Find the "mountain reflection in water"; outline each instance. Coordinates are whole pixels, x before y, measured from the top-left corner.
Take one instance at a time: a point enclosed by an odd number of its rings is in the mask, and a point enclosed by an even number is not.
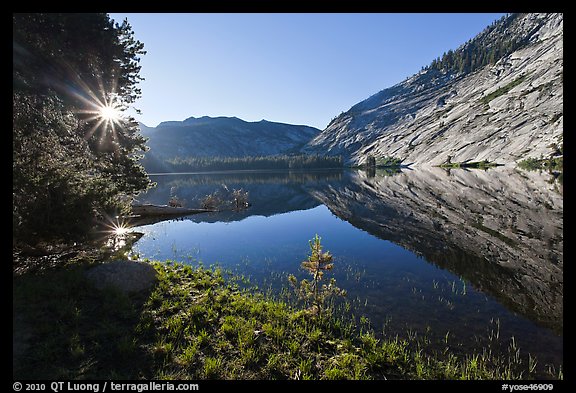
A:
[[[439,168],[414,170],[390,177],[365,177],[361,172],[351,173],[348,181],[309,191],[337,216],[376,236],[393,242],[424,256],[426,260],[467,279],[479,289],[497,298],[506,306],[545,326],[561,332],[563,323],[563,197],[542,175],[498,168],[489,171],[471,170],[453,170],[449,172]]]
[[[410,279],[382,264],[382,253],[388,250],[382,246],[375,246],[365,253],[353,245],[343,245],[369,235],[336,233],[343,228],[324,216],[324,227],[316,229],[313,222],[323,217],[319,207],[326,206],[333,215],[372,236],[390,242],[423,258],[426,262],[451,273],[471,285],[468,297],[461,306],[479,309],[472,299],[473,292],[490,296],[507,309],[554,333],[533,332],[529,339],[541,338],[541,345],[556,353],[552,360],[561,362],[563,319],[563,200],[560,186],[542,174],[501,167],[488,170],[446,170],[439,168],[420,168],[393,174],[378,171],[374,174],[356,170],[305,172],[224,173],[154,176],[159,186],[139,198],[141,202],[164,204],[175,194],[190,207],[198,207],[203,196],[219,190],[243,189],[249,193],[250,208],[239,212],[228,211],[190,216],[185,219],[202,225],[219,223],[241,225],[258,218],[262,237],[270,230],[274,217],[298,214],[294,220],[304,220],[302,226],[286,227],[282,235],[266,240],[274,243],[271,249],[286,245],[281,252],[284,262],[278,260],[274,268],[286,271],[288,266],[297,265],[306,251],[306,244],[298,240],[298,246],[287,245],[296,238],[291,232],[311,228],[333,244],[329,249],[337,256],[349,250],[348,261],[366,262],[364,267],[375,281],[379,291],[369,301],[373,304],[374,320],[388,318],[388,313],[407,320],[410,313],[415,321],[429,310],[434,312],[428,299],[416,307],[393,280]],[[432,287],[432,279],[440,274],[421,267],[420,287],[422,298],[437,296]],[[399,251],[392,252],[386,259],[396,270],[415,266],[413,260],[394,260]],[[246,250],[264,247],[264,239],[253,240],[248,233],[241,241]],[[234,240],[221,238],[232,257],[236,254]],[[426,321],[446,319],[445,324],[451,319],[439,314]],[[208,235],[204,226],[204,236],[222,236],[220,230],[213,228],[214,235]],[[448,323],[458,323],[464,317],[451,315],[455,319]],[[487,320],[484,315],[465,317]],[[267,249],[262,253],[269,255],[274,253]],[[265,270],[262,263],[255,270]],[[355,288],[345,287],[352,294]],[[303,249],[295,253],[295,246]]]

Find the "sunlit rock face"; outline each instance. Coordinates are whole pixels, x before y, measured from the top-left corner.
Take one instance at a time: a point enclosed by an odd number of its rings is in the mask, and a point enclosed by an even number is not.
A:
[[[561,332],[563,324],[563,201],[560,185],[547,175],[522,172],[507,168],[498,168],[487,171],[447,170],[437,168],[406,171],[392,177],[384,176],[368,177],[364,172],[350,173],[348,180],[328,186],[310,189],[311,194],[324,204],[336,215],[380,238],[392,241],[425,257],[428,261],[464,277],[481,290],[497,298],[502,304],[542,325]]]
[[[363,163],[368,155],[378,156],[394,156],[414,165],[441,164],[449,159],[454,162],[489,160],[501,163],[511,163],[530,157],[548,156],[562,143],[563,119],[563,14],[527,14],[516,18],[504,33],[524,39],[529,44],[492,64],[466,75],[443,72],[431,69],[423,71],[394,86],[381,91],[353,107],[333,120],[325,130],[307,145],[306,151],[343,155],[348,162]],[[513,86],[510,90],[486,102],[490,94],[506,86]],[[479,35],[478,39],[490,42],[491,37]]]

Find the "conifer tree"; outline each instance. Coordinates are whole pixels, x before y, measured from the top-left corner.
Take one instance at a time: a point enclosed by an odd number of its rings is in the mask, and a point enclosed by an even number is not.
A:
[[[149,186],[150,180],[142,167],[137,163],[138,153],[145,150],[145,139],[140,135],[137,122],[125,112],[141,94],[138,84],[140,80],[140,56],[145,54],[142,43],[136,40],[128,22],[114,23],[107,14],[31,13],[27,14],[13,14],[13,231],[15,238],[27,240],[37,237],[64,237],[86,233],[97,219],[128,209],[130,197]]]

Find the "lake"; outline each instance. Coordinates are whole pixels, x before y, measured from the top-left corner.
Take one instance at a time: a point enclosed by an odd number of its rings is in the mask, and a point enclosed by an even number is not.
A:
[[[138,198],[141,203],[166,204],[171,196],[176,196],[189,207],[199,207],[203,198],[210,194],[223,197],[235,189],[247,191],[250,205],[246,210],[199,214],[134,228],[145,235],[132,248],[142,258],[175,260],[191,264],[217,265],[248,277],[253,284],[276,293],[289,286],[287,276],[292,273],[302,280],[307,275],[299,266],[309,253],[308,241],[318,234],[325,249],[334,254],[333,276],[352,302],[354,314],[367,316],[374,330],[402,336],[427,334],[434,342],[448,342],[463,351],[473,347],[480,348],[498,335],[501,347],[507,347],[513,340],[523,354],[529,353],[537,357],[540,371],[548,364],[561,365],[563,357],[563,206],[562,186],[549,175],[500,167],[486,171],[437,168],[406,170],[396,173],[349,170],[302,172],[235,172],[200,174],[175,174],[151,176],[158,186]]]

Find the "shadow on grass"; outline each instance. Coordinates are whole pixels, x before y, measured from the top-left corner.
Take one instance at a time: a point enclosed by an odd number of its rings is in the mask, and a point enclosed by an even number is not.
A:
[[[499,335],[486,347],[457,356],[453,353],[454,344],[448,345],[448,332],[442,350],[433,350],[427,338],[411,337],[407,340],[389,336],[376,337],[367,318],[360,318],[360,327],[354,320],[344,316],[312,313],[268,297],[255,289],[240,289],[237,276],[225,278],[221,269],[196,268],[167,261],[152,264],[158,273],[159,283],[151,293],[129,296],[112,289],[97,291],[85,277],[86,264],[13,277],[13,310],[14,330],[19,356],[12,371],[14,379],[255,379],[533,379],[537,362],[535,358],[522,356],[513,338],[506,352],[495,351],[500,346]],[[550,367],[544,378],[563,379],[563,370]]]
[[[13,379],[130,379],[150,377],[151,359],[146,350],[146,335],[138,334],[138,325],[143,308],[149,294],[142,293],[129,296],[111,287],[99,292],[85,276],[86,265],[77,265],[35,273],[26,274],[13,278]]]

